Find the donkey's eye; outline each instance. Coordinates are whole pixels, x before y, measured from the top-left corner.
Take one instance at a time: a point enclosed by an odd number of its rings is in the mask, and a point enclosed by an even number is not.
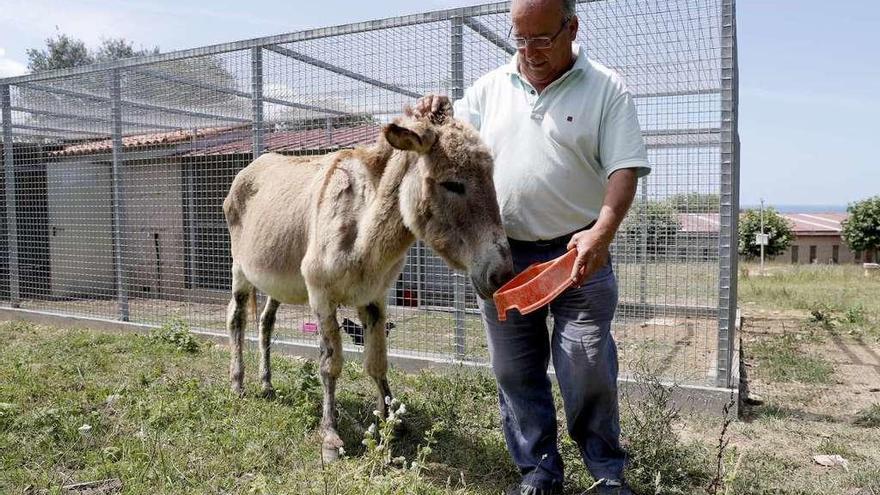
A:
[[[448,181],[440,182],[440,185],[447,190],[456,194],[460,195],[464,195],[465,191],[465,186],[462,182]]]

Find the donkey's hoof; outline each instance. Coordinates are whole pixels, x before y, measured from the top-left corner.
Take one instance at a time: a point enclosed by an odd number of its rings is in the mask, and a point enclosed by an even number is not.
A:
[[[276,396],[276,393],[274,388],[270,386],[266,387],[267,386],[264,386],[261,391],[261,395],[263,399],[270,400],[275,400]]]
[[[233,395],[238,398],[243,398],[245,394],[243,387],[240,385],[233,384],[230,389]]]
[[[322,459],[324,463],[333,463],[339,459],[339,448],[336,447],[322,446]]]

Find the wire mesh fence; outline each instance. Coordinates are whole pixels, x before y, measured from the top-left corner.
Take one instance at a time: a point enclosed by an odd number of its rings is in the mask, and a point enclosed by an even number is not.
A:
[[[0,195],[0,305],[45,312],[158,325],[178,316],[200,331],[224,333],[231,260],[222,203],[234,176],[258,154],[269,151],[295,156],[317,155],[374,141],[380,127],[428,91],[460,97],[464,88],[485,73],[509,61],[515,50],[507,38],[510,6],[505,2],[328,28],[1,80],[3,168]],[[669,379],[701,385],[730,385],[735,297],[735,235],[738,198],[737,85],[734,1],[730,0],[604,0],[578,3],[579,42],[593,58],[622,74],[635,99],[654,172],[641,180],[636,201],[615,242],[612,254],[620,285],[620,304],[613,328],[619,345],[623,373],[636,359],[648,359]],[[419,242],[408,250],[405,267],[388,295],[391,352],[421,358],[485,363],[488,353],[472,287]],[[281,306],[275,337],[279,341],[315,344],[316,323],[307,307]],[[355,311],[346,309],[339,314],[355,348],[358,342]]]

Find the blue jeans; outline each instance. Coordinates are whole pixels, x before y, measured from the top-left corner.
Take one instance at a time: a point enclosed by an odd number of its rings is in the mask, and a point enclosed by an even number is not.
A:
[[[547,371],[551,356],[564,404],[569,434],[578,446],[584,463],[594,478],[621,479],[625,461],[625,453],[618,442],[620,433],[617,386],[618,362],[616,345],[610,333],[611,322],[618,302],[617,280],[609,262],[580,287],[568,289],[546,307],[524,316],[516,310],[508,311],[506,322],[499,322],[493,300],[479,301],[487,334],[492,368],[497,379],[503,431],[509,452],[523,477],[522,483],[542,489],[551,489],[563,483],[563,463],[557,448],[557,429],[556,412]],[[550,248],[512,247],[514,269],[518,273],[533,263],[547,261],[565,253],[565,246]],[[549,312],[553,317],[552,337],[548,340],[546,320]]]

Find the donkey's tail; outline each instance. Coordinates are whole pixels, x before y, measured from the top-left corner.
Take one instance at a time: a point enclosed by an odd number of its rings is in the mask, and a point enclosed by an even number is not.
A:
[[[259,325],[258,318],[257,307],[256,288],[251,286],[249,297],[249,306],[252,317],[255,325]]]

